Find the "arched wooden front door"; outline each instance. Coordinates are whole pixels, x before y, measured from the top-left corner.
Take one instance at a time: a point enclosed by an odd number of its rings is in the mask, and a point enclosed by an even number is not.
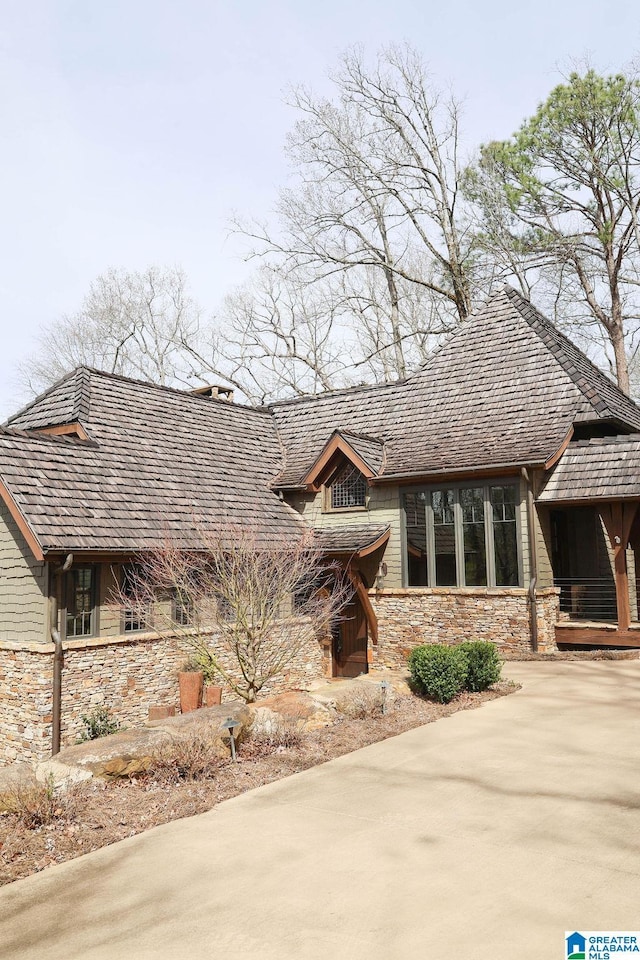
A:
[[[359,598],[356,593],[341,613],[341,619],[332,632],[333,652],[333,677],[355,677],[368,671],[367,650],[368,633],[365,612]]]

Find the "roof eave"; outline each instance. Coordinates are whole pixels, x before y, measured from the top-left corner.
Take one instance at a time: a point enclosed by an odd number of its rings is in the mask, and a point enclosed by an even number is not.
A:
[[[422,479],[428,480],[465,475],[481,474],[485,475],[503,472],[519,472],[523,467],[533,469],[544,469],[546,461],[541,459],[513,462],[493,463],[485,465],[469,466],[455,468],[445,467],[430,471],[420,470],[385,474],[369,481],[373,485],[382,485],[388,483],[398,483],[406,481],[415,482]]]

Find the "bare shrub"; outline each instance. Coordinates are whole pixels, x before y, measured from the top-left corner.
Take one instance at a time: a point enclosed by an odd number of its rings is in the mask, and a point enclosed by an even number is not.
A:
[[[28,829],[33,830],[48,824],[57,819],[70,816],[72,809],[72,794],[57,794],[54,783],[51,775],[44,784],[30,782],[13,784],[0,795],[0,810],[17,818],[20,823]]]
[[[386,695],[380,687],[362,684],[356,688],[353,688],[336,699],[336,710],[345,717],[352,719],[365,719],[382,715],[385,705]]]
[[[261,755],[267,755],[278,750],[291,749],[301,746],[307,736],[302,726],[302,720],[301,716],[275,714],[271,720],[259,729],[250,731],[249,744],[254,753]]]
[[[338,563],[326,561],[310,530],[277,538],[254,526],[225,525],[220,529],[211,529],[193,517],[192,546],[185,550],[179,541],[169,538],[158,548],[139,556],[120,587],[113,591],[112,601],[133,612],[136,619],[150,623],[157,634],[176,639],[192,652],[208,683],[219,678],[236,696],[253,703],[267,683],[286,673],[289,665],[308,643],[328,635],[340,612],[353,594],[353,586]]]
[[[159,747],[153,754],[146,776],[171,782],[203,780],[213,778],[220,765],[220,759],[218,751],[218,739],[210,734],[204,733],[173,740]]]

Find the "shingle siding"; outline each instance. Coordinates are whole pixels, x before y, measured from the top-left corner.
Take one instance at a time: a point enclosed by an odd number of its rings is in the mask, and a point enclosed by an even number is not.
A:
[[[50,639],[47,632],[47,576],[45,563],[36,561],[15,522],[4,503],[0,503],[0,640],[11,641],[46,642]]]

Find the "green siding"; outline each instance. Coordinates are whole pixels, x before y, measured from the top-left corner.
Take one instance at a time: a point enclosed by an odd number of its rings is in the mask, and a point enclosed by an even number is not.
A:
[[[0,505],[0,641],[26,641],[36,643],[49,642],[48,625],[47,577],[46,564],[35,560],[23,536],[3,501]]]

